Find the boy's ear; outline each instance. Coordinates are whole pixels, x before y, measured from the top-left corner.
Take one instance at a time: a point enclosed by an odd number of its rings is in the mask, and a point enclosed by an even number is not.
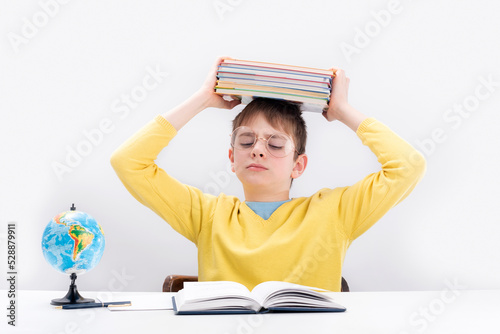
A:
[[[229,159],[231,163],[231,171],[234,172],[235,172],[234,165],[234,156],[232,148],[229,148],[229,152],[228,153]]]
[[[299,177],[304,171],[307,165],[308,159],[307,155],[305,154],[301,154],[303,155],[299,155],[299,156],[295,162],[292,171],[291,177],[294,178],[294,179]]]

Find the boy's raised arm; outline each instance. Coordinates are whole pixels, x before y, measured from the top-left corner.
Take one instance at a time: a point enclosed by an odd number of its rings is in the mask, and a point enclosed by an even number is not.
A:
[[[337,213],[339,221],[343,221],[346,234],[353,240],[362,234],[384,215],[387,211],[407,197],[422,177],[426,168],[425,158],[407,142],[392,131],[385,125],[373,118],[369,118],[351,106],[347,101],[347,96],[349,80],[345,75],[344,71],[339,69],[332,83],[332,91],[329,108],[323,115],[328,121],[339,120],[356,132],[363,144],[368,146],[376,156],[382,167],[379,172],[370,174],[355,184],[341,189],[340,202],[333,206],[339,209]]]
[[[129,192],[140,202],[151,209],[166,221],[177,231],[195,243],[203,221],[207,221],[216,199],[191,186],[183,184],[172,177],[156,165],[155,161],[158,155],[168,144],[180,128],[199,112],[208,107],[232,108],[240,101],[226,101],[214,93],[215,76],[218,65],[223,58],[219,58],[211,70],[207,79],[201,88],[186,101],[163,115],[159,115],[143,127],[113,152],[110,161],[117,175]]]

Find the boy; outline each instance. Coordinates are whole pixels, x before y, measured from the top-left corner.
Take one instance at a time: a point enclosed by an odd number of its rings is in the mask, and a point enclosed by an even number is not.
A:
[[[113,153],[111,163],[117,174],[130,193],[139,201],[153,210],[177,231],[196,244],[198,248],[198,275],[200,281],[226,280],[239,282],[251,289],[260,282],[273,280],[285,281],[337,291],[341,289],[341,272],[344,256],[351,242],[367,230],[391,208],[407,196],[422,177],[425,170],[425,161],[421,154],[381,123],[372,118],[368,118],[347,103],[348,80],[342,70],[337,70],[332,85],[331,101],[327,111],[322,115],[329,121],[338,120],[350,127],[375,154],[382,165],[381,172],[371,174],[352,186],[333,189],[321,189],[311,197],[289,198],[291,182],[303,173],[307,165],[305,150],[305,124],[296,105],[278,100],[258,99],[251,102],[234,120],[229,155],[232,169],[242,183],[246,201],[242,202],[236,197],[223,194],[216,196],[202,193],[199,189],[179,183],[154,163],[157,155],[190,119],[207,107],[232,109],[239,101],[226,101],[214,92],[217,67],[224,58],[218,58],[201,89],[185,102],[151,121]]]

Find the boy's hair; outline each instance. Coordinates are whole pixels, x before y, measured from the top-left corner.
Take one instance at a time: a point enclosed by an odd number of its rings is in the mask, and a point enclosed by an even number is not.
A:
[[[269,123],[275,128],[280,128],[282,129],[293,138],[296,151],[294,157],[294,161],[299,156],[297,155],[305,153],[306,142],[307,138],[307,132],[306,125],[300,110],[300,104],[284,100],[265,98],[255,98],[235,117],[232,124],[233,126],[233,130],[245,123],[249,123],[255,116],[262,114]]]

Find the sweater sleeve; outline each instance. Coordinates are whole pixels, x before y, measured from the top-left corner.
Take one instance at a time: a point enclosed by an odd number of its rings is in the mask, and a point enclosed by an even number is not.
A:
[[[161,151],[177,133],[174,127],[159,114],[155,119],[148,123],[118,148],[112,155],[110,161],[117,175],[128,191],[140,202],[152,210],[166,221],[178,232],[196,244],[203,222],[212,217],[217,197],[203,193],[197,188],[180,183],[156,165],[155,160]]]
[[[388,211],[397,204],[406,198],[423,176],[426,169],[426,161],[422,154],[383,124],[373,118],[368,118],[361,123],[356,132],[363,144],[368,146],[383,167],[379,172],[370,174],[360,181],[349,187],[342,188],[339,206],[339,218],[344,224],[345,232],[350,239],[354,240],[366,231]]]

